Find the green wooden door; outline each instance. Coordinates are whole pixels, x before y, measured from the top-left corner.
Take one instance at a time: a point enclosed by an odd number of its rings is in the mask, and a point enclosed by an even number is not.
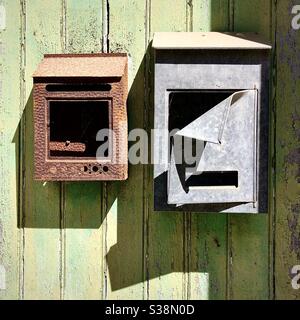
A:
[[[0,280],[0,299],[247,299],[300,298],[300,291],[291,287],[291,268],[300,263],[299,172],[300,73],[298,59],[300,47],[300,31],[291,30],[291,10],[296,1],[289,0],[73,0],[0,0],[0,4],[6,11],[6,26],[0,32],[0,153]],[[128,106],[129,128],[146,128],[149,132],[153,125],[153,53],[151,49],[151,40],[155,31],[257,31],[273,42],[270,135],[271,185],[269,214],[257,216],[153,212],[152,167],[140,165],[130,166],[128,182],[41,183],[33,181],[33,125],[32,74],[44,53],[128,52],[129,56],[129,93]]]

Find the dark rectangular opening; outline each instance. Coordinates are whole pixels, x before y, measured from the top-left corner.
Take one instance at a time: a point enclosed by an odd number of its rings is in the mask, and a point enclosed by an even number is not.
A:
[[[214,172],[204,172],[198,175],[192,175],[188,180],[187,178],[186,185],[188,187],[208,187],[229,186],[238,187],[238,171],[218,171]]]
[[[173,90],[175,91],[170,90],[169,97],[169,130],[178,129],[182,129],[190,123],[198,118],[231,95],[238,90]]]
[[[49,153],[50,157],[72,157],[91,158],[95,159],[97,150],[100,145],[106,142],[96,141],[96,136],[99,130],[109,128],[110,123],[109,118],[109,106],[110,102],[106,100],[63,100],[59,101],[49,101],[49,124],[50,128],[49,141]],[[108,156],[108,149],[107,152],[105,156]]]
[[[111,90],[111,86],[110,84],[100,83],[90,83],[92,84],[84,83],[80,83],[76,84],[55,84],[47,85],[45,89],[49,92],[57,92],[86,91],[109,91]]]
[[[169,132],[176,129],[180,130],[198,118],[223,101],[229,97],[238,90],[170,90],[169,93]],[[183,163],[184,166],[190,167],[194,167],[196,162],[188,164]],[[172,145],[172,137],[170,137],[170,145]],[[193,146],[195,143],[193,140]]]

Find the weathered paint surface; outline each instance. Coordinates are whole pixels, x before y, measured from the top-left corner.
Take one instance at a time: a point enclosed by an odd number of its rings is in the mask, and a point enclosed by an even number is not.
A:
[[[59,0],[46,0],[42,7],[39,0],[21,2],[24,8],[22,19],[24,26],[22,33],[25,42],[23,52],[24,64],[23,68],[25,85],[24,94],[22,124],[24,128],[21,134],[24,157],[21,174],[22,196],[23,200],[21,204],[22,212],[20,220],[20,227],[22,227],[23,237],[21,245],[23,249],[22,256],[23,278],[21,284],[21,298],[28,299],[35,299],[39,297],[46,299],[59,299],[61,295],[61,254],[62,248],[61,235],[63,231],[59,229],[61,225],[60,206],[60,183],[49,183],[37,182],[33,180],[33,110],[32,87],[32,74],[45,53],[58,53],[62,52],[61,31],[61,23],[59,19],[61,11],[61,4]]]
[[[296,31],[291,29],[291,13],[293,5],[299,4],[299,1],[278,1],[276,9],[276,63],[277,71],[276,75],[275,110],[276,117],[275,119],[276,131],[274,148],[276,153],[275,184],[275,254],[275,298],[280,299],[300,299],[300,290],[293,289],[290,284],[292,276],[291,271],[294,265],[300,265],[300,164],[300,63],[299,59],[300,45],[300,30]]]
[[[64,229],[62,240],[63,273],[62,294],[63,299],[98,299],[102,299],[103,265],[103,251],[102,243],[103,227],[101,226],[102,216],[102,185],[98,182],[87,183],[65,182],[61,183],[63,201],[61,210],[62,224]],[[102,44],[102,0],[97,1],[93,0],[85,1],[72,0],[63,2],[63,12],[64,16],[62,33],[65,53],[80,53],[101,52]]]
[[[129,180],[122,182],[108,182],[104,191],[105,207],[104,213],[105,233],[104,242],[105,248],[105,290],[104,299],[144,299],[143,253],[143,165],[131,166],[129,168]],[[146,3],[138,0],[124,1],[109,1],[108,17],[109,21],[107,52],[129,52],[129,84],[128,107],[128,124],[129,130],[143,127],[144,93],[144,56],[146,44],[145,39],[145,27]]]
[[[228,276],[228,299],[267,299],[272,297],[272,290],[269,286],[269,277],[272,277],[269,258],[269,250],[273,249],[269,243],[269,218],[272,214],[271,210],[268,215],[260,215],[253,217],[233,214],[228,216]],[[231,26],[233,31],[249,32],[252,31],[258,32],[263,35],[266,39],[272,40],[271,27],[272,29],[271,1],[252,0],[254,1],[234,1],[232,5]]]
[[[298,1],[285,0],[124,0],[0,0],[6,11],[6,26],[0,33],[0,229],[0,299],[240,299],[300,299],[300,290],[294,290],[291,285],[293,265],[300,265],[300,205],[299,174],[300,74],[298,58],[300,50],[300,31],[291,30],[292,8]],[[153,125],[153,55],[149,45],[155,31],[211,31],[258,31],[273,41],[273,74],[270,155],[273,165],[271,169],[270,210],[269,215],[255,216],[184,213],[157,213],[153,212],[152,166],[129,166],[129,181],[102,183],[41,183],[33,181],[32,74],[44,53],[129,52],[129,94],[128,105],[129,129],[138,127],[150,130]]]
[[[20,255],[19,240],[19,231],[17,227],[18,217],[18,188],[19,144],[19,129],[18,124],[20,119],[21,111],[20,100],[21,102],[21,72],[20,68],[22,63],[20,55],[21,47],[19,36],[21,29],[21,19],[19,19],[21,9],[18,1],[12,1],[8,0],[1,3],[5,8],[6,15],[6,24],[5,29],[0,31],[0,137],[0,243],[0,264],[2,271],[2,287],[0,290],[0,299],[10,298],[17,299],[19,295],[19,271],[20,266],[19,259]],[[7,18],[10,15],[16,15],[16,19],[12,20]],[[5,278],[3,278],[3,272],[5,272]]]

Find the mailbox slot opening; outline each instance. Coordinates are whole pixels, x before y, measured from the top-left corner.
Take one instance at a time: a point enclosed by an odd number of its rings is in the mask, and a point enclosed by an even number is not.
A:
[[[169,96],[169,130],[170,132],[175,129],[181,129],[188,125],[221,102],[229,97],[238,90],[177,90],[175,91],[170,91]],[[189,177],[185,182],[185,189],[210,188],[222,188],[227,187],[238,188],[238,171],[206,171],[199,174],[195,174]],[[183,162],[181,166],[184,173],[183,168],[194,167],[197,163],[197,156],[195,150],[196,139],[192,139],[192,152],[196,162],[187,164],[184,157],[182,157]],[[202,152],[206,142],[203,142],[203,148],[198,150]],[[181,165],[177,165],[177,169]],[[201,157],[200,153],[198,156]],[[172,145],[172,140],[170,142]]]
[[[49,154],[50,158],[83,158],[96,159],[96,153],[99,146],[107,141],[96,141],[97,132],[102,129],[110,128],[109,113],[110,100],[53,100],[48,103],[49,112],[48,113],[49,117],[48,121],[49,125]],[[109,150],[106,151],[106,157],[109,153]]]
[[[181,129],[208,111],[227,98],[235,92],[240,90],[169,90],[169,130],[177,129]]]
[[[238,90],[169,90],[169,131],[177,129],[181,129],[186,126],[230,96]],[[183,161],[183,165],[189,167],[194,167],[196,164],[196,159],[195,162],[187,164]],[[193,156],[196,156],[194,149],[195,142],[193,139]],[[172,143],[172,137],[170,137],[170,146]],[[200,179],[199,184],[202,181],[203,177],[196,179]],[[204,178],[208,179],[209,177]]]
[[[64,92],[93,91],[110,91],[112,87],[111,86],[110,84],[102,83],[80,83],[76,84],[70,83],[72,84],[50,84],[46,86],[46,90],[49,92]]]
[[[188,188],[207,187],[233,187],[237,188],[238,186],[238,171],[215,171],[213,172],[202,172],[201,174],[197,175],[193,175],[186,181],[186,185]]]

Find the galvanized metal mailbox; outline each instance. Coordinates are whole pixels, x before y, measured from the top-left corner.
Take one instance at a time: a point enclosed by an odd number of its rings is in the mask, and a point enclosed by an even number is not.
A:
[[[156,33],[152,44],[155,49],[155,80],[154,191],[155,210],[162,211],[169,210],[176,211],[261,213],[267,212],[268,196],[268,121],[269,89],[269,52],[272,46],[260,40],[256,34],[212,33]]]
[[[127,178],[127,114],[126,110],[127,90],[127,54],[92,54],[70,55],[61,54],[59,55],[46,55],[33,76],[34,80],[34,88],[33,92],[34,102],[35,156],[35,180],[56,180],[123,180]],[[100,146],[105,151],[98,153]]]

